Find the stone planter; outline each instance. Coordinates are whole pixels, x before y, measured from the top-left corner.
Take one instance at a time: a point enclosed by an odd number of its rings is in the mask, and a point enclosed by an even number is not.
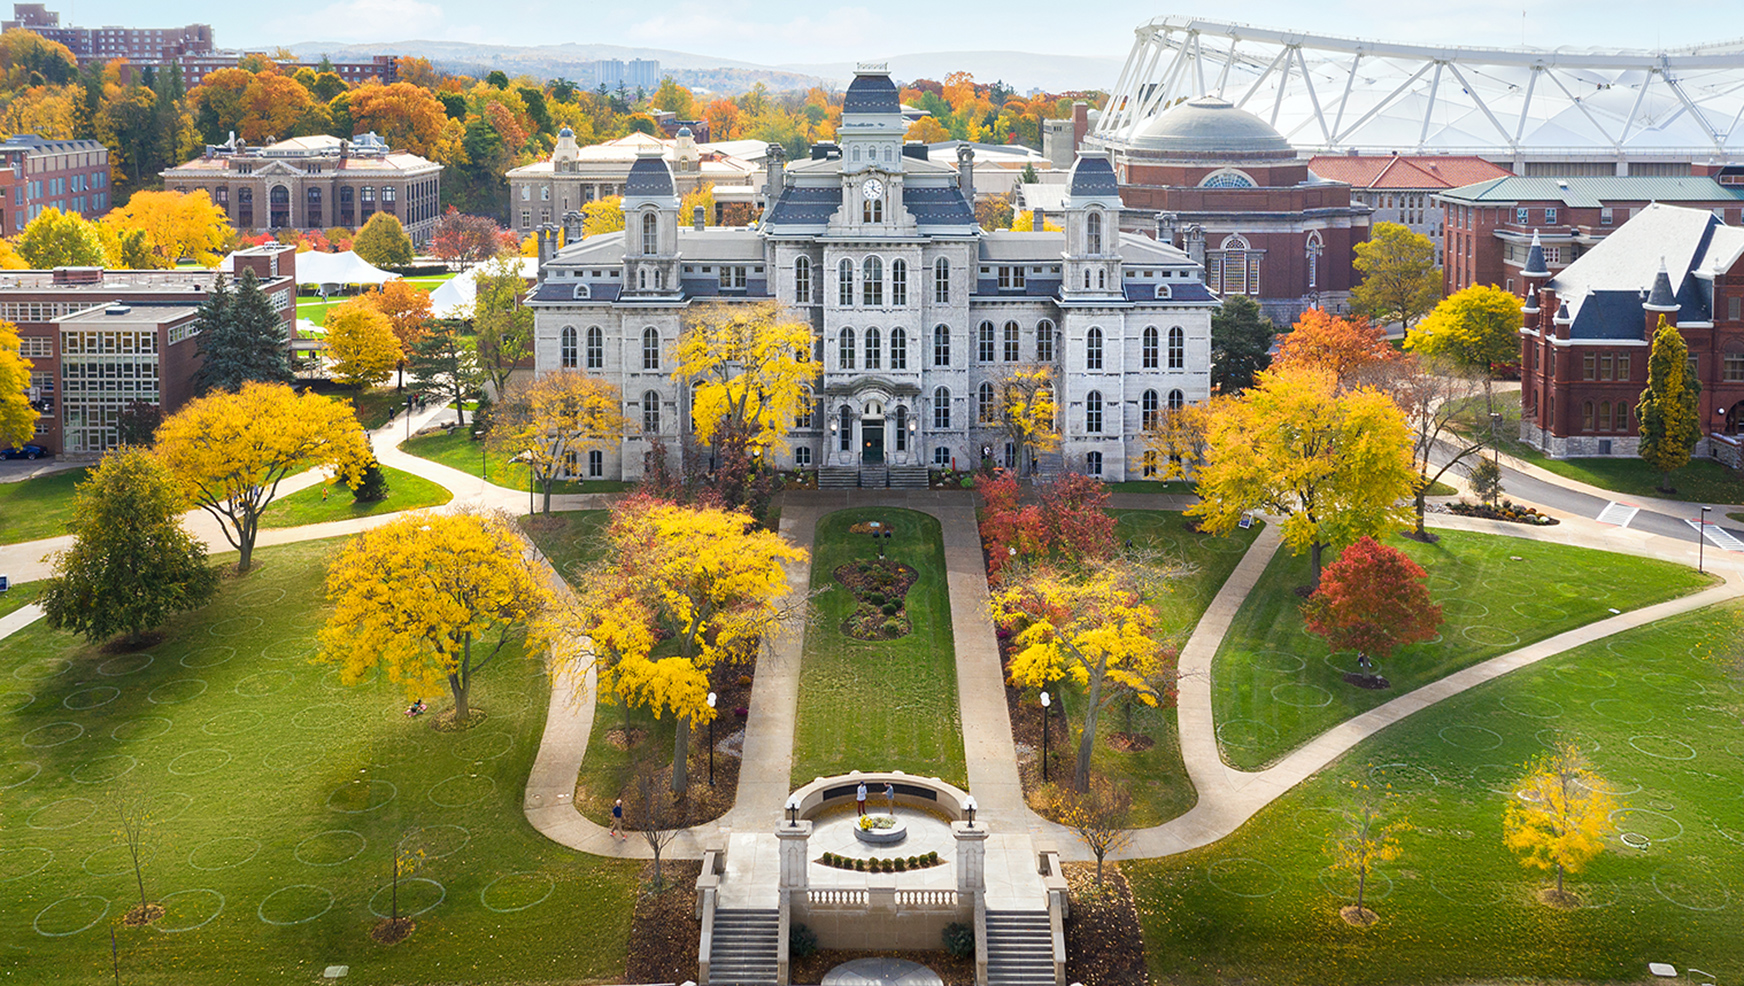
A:
[[[901,843],[907,837],[906,827],[902,820],[889,815],[868,815],[867,817],[890,820],[893,824],[889,827],[865,829],[855,825],[854,834],[859,842],[870,845],[885,846]]]

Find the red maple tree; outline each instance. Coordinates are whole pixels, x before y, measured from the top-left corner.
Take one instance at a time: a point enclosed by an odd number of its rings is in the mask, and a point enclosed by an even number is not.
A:
[[[1442,620],[1441,606],[1431,603],[1424,569],[1401,552],[1364,536],[1342,552],[1338,560],[1324,570],[1319,587],[1301,608],[1309,630],[1325,638],[1334,651],[1353,650],[1372,657],[1388,658],[1400,647],[1433,638]]]
[[[1002,471],[979,486],[983,502],[980,530],[985,552],[990,584],[998,584],[1002,569],[1012,561],[1039,561],[1051,557],[1074,561],[1107,558],[1115,549],[1115,518],[1107,513],[1108,488],[1097,479],[1076,474],[1065,474],[1039,488],[1040,502],[1022,503],[1022,486],[1011,472]]]

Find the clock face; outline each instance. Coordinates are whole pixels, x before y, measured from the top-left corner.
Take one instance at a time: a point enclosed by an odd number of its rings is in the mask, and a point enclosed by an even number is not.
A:
[[[861,185],[862,193],[865,199],[870,200],[876,199],[882,196],[884,189],[882,181],[876,178],[870,178]]]

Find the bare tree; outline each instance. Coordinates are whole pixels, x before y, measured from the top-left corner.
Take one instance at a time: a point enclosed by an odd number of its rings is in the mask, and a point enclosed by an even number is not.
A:
[[[156,827],[151,796],[148,789],[138,782],[120,781],[113,790],[113,803],[117,813],[118,825],[116,832],[128,850],[135,875],[140,903],[127,913],[124,920],[127,925],[136,927],[149,924],[163,915],[164,909],[162,905],[149,900],[143,882],[143,870],[155,835]]]
[[[1419,477],[1414,491],[1415,537],[1423,542],[1435,540],[1425,529],[1427,491],[1458,463],[1481,451],[1487,443],[1482,436],[1458,434],[1453,427],[1482,389],[1479,380],[1449,364],[1429,361],[1413,354],[1369,368],[1362,380],[1389,394],[1404,414],[1411,429],[1413,462]],[[1436,449],[1445,448],[1450,457],[1438,467],[1433,460]]]
[[[1085,792],[1062,792],[1062,817],[1066,825],[1075,830],[1097,860],[1096,880],[1099,885],[1103,878],[1103,863],[1107,855],[1130,844],[1130,833],[1125,824],[1130,807],[1130,797],[1126,789],[1098,775]]]
[[[678,834],[672,796],[657,779],[657,767],[650,761],[639,771],[638,780],[641,796],[640,833],[653,853],[654,869],[653,885],[656,892],[663,889],[662,859],[664,850]]]

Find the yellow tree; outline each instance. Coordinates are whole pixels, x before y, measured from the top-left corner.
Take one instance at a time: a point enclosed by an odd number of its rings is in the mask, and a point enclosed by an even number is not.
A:
[[[1514,363],[1520,359],[1519,331],[1523,323],[1521,300],[1510,291],[1496,286],[1473,285],[1445,298],[1407,335],[1404,344],[1407,350],[1451,364],[1481,380],[1486,398],[1486,411],[1494,411],[1491,384],[1496,366]]]
[[[1571,906],[1577,901],[1564,890],[1564,872],[1578,873],[1603,850],[1605,839],[1613,827],[1611,817],[1619,809],[1607,783],[1593,771],[1589,762],[1576,746],[1559,739],[1550,752],[1530,762],[1514,796],[1507,801],[1504,817],[1504,843],[1520,855],[1523,866],[1556,872],[1556,886],[1542,895],[1544,900],[1557,906]]]
[[[1224,535],[1235,528],[1244,512],[1261,511],[1284,515],[1282,537],[1296,554],[1309,550],[1313,566],[1312,586],[1318,586],[1324,548],[1347,545],[1364,535],[1380,538],[1410,516],[1400,503],[1412,494],[1417,477],[1412,461],[1410,434],[1402,413],[1389,396],[1367,387],[1341,391],[1332,372],[1313,368],[1283,368],[1259,374],[1257,385],[1217,405],[1206,425],[1206,453],[1197,473],[1200,502],[1187,510],[1209,531]]]
[[[66,266],[105,266],[105,252],[96,226],[75,212],[63,212],[51,206],[30,221],[15,242],[18,254],[33,268],[45,270]]]
[[[1144,430],[1145,450],[1143,454],[1146,474],[1160,481],[1183,481],[1188,479],[1190,469],[1197,465],[1205,451],[1207,428],[1217,404],[1226,398],[1214,397],[1210,401],[1186,405],[1177,409],[1159,409],[1155,418]]]
[[[700,306],[687,313],[675,352],[674,381],[692,388],[692,428],[699,441],[718,444],[737,438],[754,446],[779,446],[799,409],[806,386],[815,379],[820,369],[810,361],[813,335],[809,323],[793,317],[775,301],[748,305],[714,304]]]
[[[28,394],[32,362],[21,355],[21,342],[15,323],[0,320],[0,445],[17,449],[33,437],[38,413],[31,405]]]
[[[581,211],[583,215],[583,236],[588,236],[624,230],[625,222],[621,196],[611,196],[583,204]]]
[[[340,665],[341,681],[354,685],[378,666],[412,695],[447,688],[453,698],[455,723],[465,723],[470,717],[469,695],[473,677],[502,653],[517,629],[526,627],[550,606],[550,592],[529,562],[527,544],[502,517],[415,512],[375,528],[349,541],[328,569],[326,593],[335,610],[319,633],[320,659]]]
[[[715,713],[706,703],[710,671],[719,663],[744,661],[793,614],[782,602],[789,589],[784,563],[804,563],[808,553],[758,525],[745,513],[708,507],[683,507],[643,495],[619,501],[607,532],[605,556],[586,572],[579,601],[569,609],[559,627],[591,639],[601,687],[616,693],[627,706],[647,706],[657,718],[668,712],[677,718],[671,786],[676,793],[686,790],[690,723],[709,721]],[[668,630],[672,638],[656,647],[657,637]]]
[[[1355,310],[1384,324],[1397,323],[1408,331],[1414,322],[1433,309],[1441,296],[1442,278],[1437,263],[1434,243],[1427,237],[1397,223],[1381,222],[1374,224],[1369,239],[1355,245],[1353,267],[1363,274],[1362,282],[1351,289],[1351,300]]]
[[[559,474],[578,474],[581,470],[581,458],[586,452],[620,443],[629,426],[621,411],[622,401],[617,387],[603,380],[572,369],[543,374],[517,391],[496,410],[486,442],[494,448],[524,458],[544,488],[544,511],[549,514],[552,485]]]
[[[1151,707],[1158,702],[1158,680],[1166,669],[1166,653],[1155,637],[1158,617],[1144,598],[1140,583],[1121,562],[1111,562],[1068,573],[1045,566],[1005,575],[990,601],[994,622],[1013,632],[1013,655],[1007,668],[1012,682],[1020,687],[1041,688],[1067,677],[1086,690],[1087,698],[1081,723],[1074,775],[1074,790],[1088,792],[1098,716],[1122,690]]]
[[[1351,924],[1366,926],[1374,923],[1378,916],[1365,906],[1366,878],[1376,865],[1397,859],[1401,852],[1398,835],[1413,828],[1404,818],[1386,822],[1382,804],[1366,786],[1353,781],[1358,796],[1356,802],[1344,809],[1341,828],[1335,831],[1329,845],[1333,869],[1351,872],[1357,876],[1356,904],[1343,910],[1343,917]]]
[[[362,298],[332,308],[327,312],[324,322],[333,377],[338,381],[361,389],[387,380],[404,355],[391,319]]]
[[[1034,210],[1015,210],[1010,228],[1013,232],[1034,232]],[[1043,225],[1043,231],[1050,232],[1063,232],[1063,228],[1044,214]]]
[[[683,196],[680,207],[679,218],[682,223],[693,223],[696,207],[703,207],[704,225],[714,223],[715,203],[712,183],[707,183]]]
[[[1000,425],[1018,451],[1022,462],[1033,462],[1037,456],[1055,451],[1061,446],[1057,423],[1058,411],[1052,367],[1044,365],[1011,367],[996,382]]]
[[[308,468],[326,467],[354,485],[371,455],[361,428],[348,405],[309,392],[298,396],[289,386],[250,381],[235,392],[220,391],[192,401],[162,423],[156,434],[156,453],[187,490],[191,500],[214,516],[229,543],[240,552],[238,572],[249,570],[260,517],[276,495],[279,484],[287,476]]]
[[[154,267],[169,268],[185,257],[207,267],[215,266],[230,234],[230,229],[223,209],[212,202],[203,189],[188,193],[143,190],[134,193],[125,206],[110,211],[101,219],[102,224],[120,231],[141,231],[144,235],[144,244],[157,261]]]

